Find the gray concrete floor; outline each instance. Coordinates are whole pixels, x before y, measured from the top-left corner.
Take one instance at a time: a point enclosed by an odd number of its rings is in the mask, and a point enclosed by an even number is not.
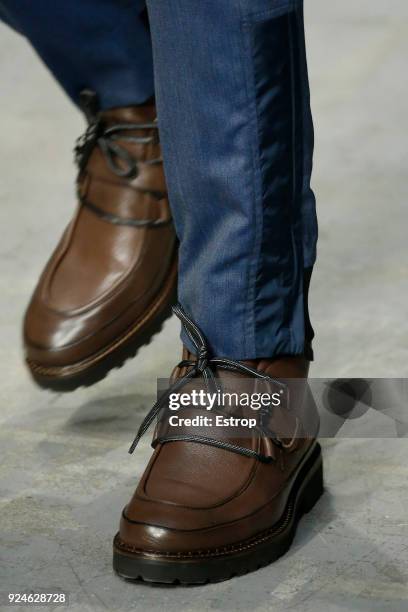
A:
[[[132,458],[126,452],[131,437],[152,399],[157,373],[164,375],[171,368],[178,349],[178,326],[173,320],[140,356],[93,388],[68,395],[53,395],[35,388],[21,364],[20,327],[23,311],[36,278],[73,209],[73,169],[71,151],[75,137],[82,131],[82,120],[23,40],[0,25],[0,152],[2,177],[0,187],[1,347],[1,539],[0,591],[58,587],[70,592],[71,610],[128,609],[177,610],[243,610],[402,611],[408,609],[408,441],[404,439],[339,439],[323,441],[327,492],[314,510],[303,520],[292,550],[279,562],[256,573],[221,584],[194,588],[160,588],[124,583],[111,573],[111,542],[121,511],[136,483],[149,453],[147,436]],[[313,280],[312,313],[317,335],[314,376],[404,377],[407,373],[408,351],[407,298],[408,294],[407,215],[407,108],[408,4],[403,0],[357,0],[337,3],[315,0],[307,4],[307,32],[316,133],[315,186],[319,203],[320,230],[319,263]]]

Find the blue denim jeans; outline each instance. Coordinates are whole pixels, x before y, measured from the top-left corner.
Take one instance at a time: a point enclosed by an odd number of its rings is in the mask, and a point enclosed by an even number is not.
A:
[[[29,40],[74,101],[85,86],[97,91],[103,108],[141,103],[155,93],[169,196],[180,244],[179,265],[179,302],[205,333],[213,354],[241,360],[285,354],[302,354],[313,334],[307,314],[307,287],[316,254],[317,227],[314,196],[310,186],[313,146],[313,129],[310,107],[301,0],[147,0],[148,24],[142,0],[73,0],[59,3],[52,0],[0,0],[0,14]],[[191,350],[189,338],[182,337]]]

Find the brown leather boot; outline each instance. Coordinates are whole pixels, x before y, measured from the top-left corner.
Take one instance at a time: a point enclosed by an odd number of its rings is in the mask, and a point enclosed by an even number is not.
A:
[[[171,393],[190,391],[195,381],[220,382],[227,371],[238,381],[249,378],[267,385],[286,385],[290,376],[297,380],[291,402],[265,411],[266,428],[258,426],[241,438],[228,431],[228,427],[183,425],[170,431],[164,415],[157,426],[153,441],[154,453],[130,502],[123,511],[119,533],[115,536],[113,563],[115,571],[124,578],[155,582],[188,584],[222,580],[254,570],[275,560],[289,549],[301,516],[313,507],[323,490],[321,449],[316,440],[319,423],[317,412],[309,399],[305,380],[309,364],[303,356],[241,363],[225,359],[209,359],[203,338],[198,329],[178,310],[196,345],[198,358],[183,360],[174,373],[172,386],[168,394],[160,399],[142,424],[131,450],[159,413]],[[214,418],[215,414],[188,405],[181,414],[191,417],[205,414]],[[284,378],[287,382],[277,381],[276,377]]]
[[[97,114],[91,105],[95,104],[90,92],[85,92],[84,99],[87,104],[89,127],[77,144],[76,155],[79,166],[77,211],[42,273],[27,310],[24,325],[24,338],[26,361],[34,380],[43,387],[59,390],[72,390],[82,385],[90,385],[104,377],[111,368],[120,366],[157,332],[171,312],[171,304],[176,301],[177,257],[176,239],[170,213],[160,149],[154,104],[114,109]]]

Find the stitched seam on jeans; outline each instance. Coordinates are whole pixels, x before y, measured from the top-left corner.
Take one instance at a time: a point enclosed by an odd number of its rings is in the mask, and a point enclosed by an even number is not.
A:
[[[255,126],[255,136],[251,140],[252,155],[254,216],[255,223],[253,245],[250,263],[248,267],[248,282],[246,314],[245,337],[246,358],[256,358],[256,329],[255,312],[256,278],[259,265],[259,260],[261,249],[263,230],[262,189],[262,176],[260,158],[259,121],[255,90],[255,78],[253,64],[253,57],[252,24],[242,20],[243,34],[245,85],[250,113],[249,122]],[[250,335],[251,341],[249,351],[247,339]]]
[[[300,62],[298,54],[299,85],[300,91],[298,100],[296,100],[295,63],[295,54],[293,25],[288,14],[288,23],[290,47],[291,77],[292,122],[293,138],[292,143],[293,175],[292,214],[294,210],[297,203],[300,207],[300,200],[303,196],[304,168],[304,154],[303,150],[304,140],[303,123],[300,130],[296,130],[296,115],[301,116],[303,122],[303,106],[302,101],[303,91],[303,87],[300,82],[302,78]],[[303,270],[304,266],[303,238],[300,242],[299,253],[299,262],[297,256],[297,251],[296,238],[294,228],[294,216],[291,214],[291,227],[292,245],[294,260],[294,277],[296,277],[296,271],[302,287],[302,299],[303,301],[304,281],[304,274]],[[292,319],[290,327],[291,346],[295,347],[299,345],[294,333]],[[296,149],[300,141],[302,147],[301,164],[298,164]],[[304,335],[301,346],[304,354],[306,344]],[[296,9],[293,11],[296,20],[298,16]],[[300,192],[296,191],[298,183],[300,186]],[[304,316],[304,312],[302,307],[302,316]],[[298,101],[299,108],[295,105]],[[304,328],[305,330],[305,321],[303,321]],[[299,47],[297,50],[299,55]]]
[[[293,213],[296,195],[296,136],[295,131],[296,127],[295,116],[294,61],[293,32],[290,20],[291,13],[295,13],[300,0],[292,0],[271,9],[252,14],[242,19],[242,28],[249,41],[246,45],[249,49],[249,60],[248,76],[251,80],[252,94],[248,96],[255,118],[257,134],[257,148],[254,154],[254,184],[257,188],[256,178],[260,179],[260,193],[254,193],[255,205],[255,211],[259,211],[259,201],[260,203],[260,220],[256,219],[255,228],[254,251],[257,245],[256,266],[249,279],[248,304],[252,304],[252,318],[250,323],[248,319],[248,326],[252,323],[253,340],[252,345],[255,352],[254,356],[257,357],[256,326],[255,306],[256,302],[256,278],[260,263],[260,257],[262,248],[263,224],[262,176],[259,133],[260,125],[258,106],[256,98],[255,76],[252,53],[253,49],[253,28],[257,23],[276,17],[287,15],[289,49],[290,53],[291,91],[291,121],[293,138],[291,144],[292,153],[291,158],[292,166],[291,170],[292,178],[291,217],[290,229],[291,233],[291,246],[293,257],[292,271],[295,278],[300,265],[297,260],[297,251],[293,225],[294,221]],[[304,342],[300,348],[296,340],[293,328],[293,319],[287,327],[290,353],[297,354],[304,351]],[[259,242],[256,246],[257,236],[256,232],[260,230]],[[252,295],[249,293],[252,288]]]
[[[291,16],[289,12],[287,18],[290,65],[291,103],[291,157],[292,191],[290,216],[291,245],[293,257],[293,276],[296,277],[295,272],[297,268],[296,245],[293,226],[294,222],[294,209],[296,194],[297,169],[296,164],[296,140],[297,136],[296,131],[296,110],[295,87],[294,60],[293,31],[291,23]],[[291,347],[294,346],[293,320],[291,319],[289,330]]]

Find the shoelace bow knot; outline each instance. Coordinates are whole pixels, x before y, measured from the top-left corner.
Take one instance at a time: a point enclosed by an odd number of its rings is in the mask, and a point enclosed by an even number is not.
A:
[[[129,454],[133,453],[140,440],[168,402],[170,395],[182,388],[186,383],[199,376],[203,377],[208,389],[220,391],[220,385],[214,374],[214,370],[218,368],[229,371],[248,375],[286,388],[283,383],[238,361],[225,358],[210,358],[208,354],[208,347],[204,336],[199,328],[185,312],[179,303],[172,308],[173,312],[180,320],[184,329],[196,350],[198,360],[183,360],[178,364],[178,368],[190,368],[186,374],[175,381],[159,398],[145,417],[129,449]],[[172,441],[184,441],[199,442],[223,448],[244,455],[256,458],[268,462],[274,459],[260,454],[250,449],[233,444],[223,440],[218,440],[197,435],[187,435],[168,437],[157,440],[161,442]],[[282,448],[282,442],[277,438],[271,437],[272,442]]]

